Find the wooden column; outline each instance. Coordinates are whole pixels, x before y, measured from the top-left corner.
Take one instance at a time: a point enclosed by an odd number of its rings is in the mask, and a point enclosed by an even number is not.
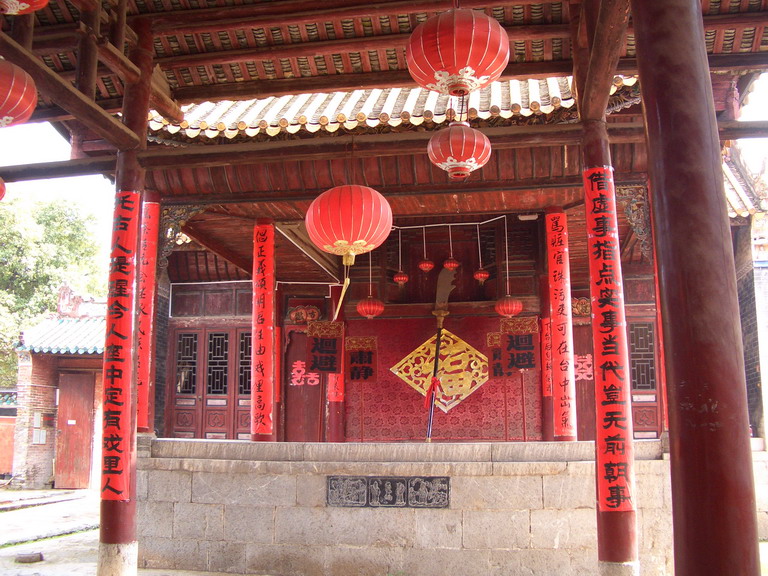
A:
[[[639,571],[636,520],[636,498],[631,397],[631,379],[627,329],[623,292],[623,280],[614,181],[605,121],[584,121],[583,151],[585,167],[583,171],[592,320],[591,326],[594,364],[596,429],[595,450],[597,494],[598,559],[600,575],[634,575]]]
[[[275,280],[275,228],[272,220],[258,219],[254,229],[253,292],[252,324],[251,419],[251,438],[255,441],[275,440],[274,413],[276,359],[279,355],[278,346],[275,336],[276,315]]]
[[[138,334],[137,341],[138,353],[137,376],[137,432],[154,433],[154,411],[155,349],[154,326],[156,294],[156,278],[159,230],[160,230],[160,203],[146,191],[142,209],[138,279]]]
[[[677,576],[737,574],[751,576],[760,574],[745,378],[732,244],[725,200],[720,150],[699,0],[631,0],[645,117],[652,188],[652,207],[661,300],[668,390],[675,563]]]
[[[540,322],[541,356],[542,412],[542,441],[554,441],[553,400],[552,344],[552,324],[550,316],[548,276],[542,275],[539,280],[541,299],[541,318]]]
[[[345,442],[345,386],[346,372],[345,368],[346,350],[342,339],[341,359],[343,359],[340,373],[327,375],[326,422],[325,441],[330,442]],[[335,310],[341,296],[341,286],[332,286],[331,291],[331,307]],[[337,320],[341,322],[345,322],[343,307]]]
[[[567,217],[564,211],[556,208],[549,208],[545,216],[545,224],[548,264],[548,281],[551,325],[554,434],[554,441],[569,441],[576,440],[576,408],[575,375],[571,296]]]
[[[116,193],[109,286],[107,334],[104,363],[104,391],[103,456],[112,458],[102,462],[100,541],[97,568],[97,576],[135,576],[137,572],[138,546],[136,536],[136,403],[137,396],[136,375],[137,350],[136,341],[136,263],[144,174],[137,161],[136,150],[119,150],[117,160]],[[142,72],[140,82],[126,87],[123,111],[125,123],[145,144],[153,53],[153,41],[148,22],[138,19],[135,24],[140,40],[130,56]],[[119,406],[112,403],[116,399],[125,403],[120,407],[123,416],[115,420],[111,419],[107,408]],[[122,371],[122,397],[116,396],[118,392],[109,390],[118,372]],[[114,441],[121,436],[129,440],[119,453]],[[108,488],[119,476],[121,493]],[[113,464],[124,466],[121,473],[114,474]]]

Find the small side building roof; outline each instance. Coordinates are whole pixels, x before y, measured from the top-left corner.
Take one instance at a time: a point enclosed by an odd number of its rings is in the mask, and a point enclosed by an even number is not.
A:
[[[84,317],[82,318],[50,318],[23,332],[17,350],[38,353],[65,354],[103,354],[106,331],[106,319],[102,317]]]

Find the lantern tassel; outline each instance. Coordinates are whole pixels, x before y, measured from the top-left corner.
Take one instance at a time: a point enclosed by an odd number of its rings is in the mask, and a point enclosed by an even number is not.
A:
[[[340,295],[339,300],[336,307],[333,318],[333,321],[336,321],[341,309],[344,297],[350,282],[349,276],[346,276],[343,283],[342,288]]]

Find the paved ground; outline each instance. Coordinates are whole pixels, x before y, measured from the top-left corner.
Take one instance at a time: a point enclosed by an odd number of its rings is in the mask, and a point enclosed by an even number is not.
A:
[[[46,491],[21,491],[0,489],[0,576],[96,576],[98,545],[98,517],[99,503],[97,495],[89,491],[50,490]],[[227,576],[222,574],[166,570],[150,570],[141,569],[137,572],[141,576]],[[44,559],[39,562],[28,564],[16,562],[19,555],[41,552]],[[768,541],[761,544],[762,576],[768,576]]]

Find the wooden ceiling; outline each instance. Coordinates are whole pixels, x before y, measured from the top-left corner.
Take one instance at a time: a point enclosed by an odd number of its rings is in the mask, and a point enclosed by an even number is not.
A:
[[[405,44],[414,27],[431,16],[454,6],[453,0],[406,1],[316,0],[110,0],[51,0],[47,7],[30,16],[0,16],[0,55],[24,67],[36,79],[41,99],[32,121],[52,121],[72,140],[76,158],[68,162],[0,169],[0,176],[7,181],[90,173],[114,174],[116,150],[144,147],[144,135],[137,137],[118,120],[126,84],[136,81],[137,69],[127,56],[137,40],[136,30],[151,29],[155,66],[150,105],[170,122],[182,122],[184,105],[207,101],[256,99],[280,95],[414,86],[405,65]],[[535,114],[522,123],[497,118],[473,123],[490,137],[494,151],[490,163],[459,185],[429,163],[425,148],[435,123],[405,128],[288,134],[237,140],[197,138],[169,145],[152,138],[138,154],[148,185],[166,206],[193,205],[207,209],[189,218],[186,227],[191,238],[236,268],[248,270],[251,239],[247,224],[261,217],[274,218],[288,230],[279,243],[283,279],[327,280],[331,275],[298,248],[304,241],[296,231],[311,200],[327,188],[352,180],[375,187],[389,199],[397,222],[435,216],[446,219],[507,213],[541,212],[550,205],[577,211],[581,198],[581,126],[571,118],[561,124]],[[577,118],[598,119],[604,115],[614,76],[637,74],[629,0],[542,2],[532,0],[460,1],[461,8],[481,9],[499,21],[509,33],[512,57],[501,78],[523,80],[573,76]],[[740,99],[756,73],[768,69],[768,0],[702,0],[701,7],[722,139],[766,133],[764,124],[735,125]],[[618,185],[645,185],[647,169],[641,106],[636,103],[607,116]],[[622,219],[626,245],[633,244],[631,229]],[[574,244],[582,242],[583,229],[571,233]],[[637,250],[626,250],[625,257],[639,259]],[[587,39],[586,29],[594,30],[594,41]]]

